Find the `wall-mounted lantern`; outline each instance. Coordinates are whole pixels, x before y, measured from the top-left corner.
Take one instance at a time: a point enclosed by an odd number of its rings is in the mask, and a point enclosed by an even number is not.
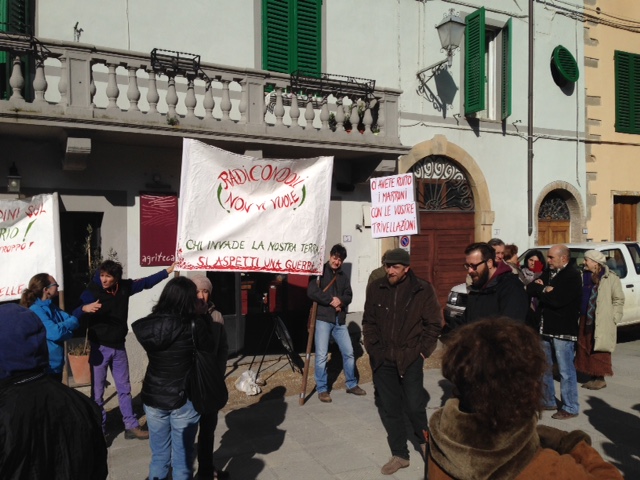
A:
[[[455,50],[459,47],[464,35],[466,25],[464,21],[455,13],[454,9],[450,9],[441,22],[436,27],[439,35],[442,48],[447,54],[447,63],[450,68],[452,65],[452,58]]]
[[[14,161],[9,169],[9,174],[7,177],[7,193],[20,193],[21,185],[21,177]]]

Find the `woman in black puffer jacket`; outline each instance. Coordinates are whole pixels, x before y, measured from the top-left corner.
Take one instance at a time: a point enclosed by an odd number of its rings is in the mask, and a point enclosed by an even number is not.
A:
[[[215,339],[201,338],[208,331],[207,324],[210,320],[199,313],[200,309],[195,283],[186,277],[177,277],[168,282],[150,315],[135,322],[132,328],[138,340],[147,353],[149,361],[142,388],[142,399],[147,419],[152,454],[149,479],[167,479],[171,464],[173,480],[191,479],[193,475],[194,444],[200,416],[187,397],[185,383],[193,361],[193,347],[190,321],[194,318],[199,341],[210,341],[215,343]]]

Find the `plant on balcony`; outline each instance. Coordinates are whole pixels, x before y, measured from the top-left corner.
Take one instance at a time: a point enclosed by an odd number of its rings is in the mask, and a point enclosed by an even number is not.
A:
[[[343,124],[345,131],[350,132],[353,128],[350,118],[354,107],[357,108],[359,120],[357,126],[357,128],[360,133],[364,133],[365,129],[364,123],[364,117],[367,107],[367,103],[361,100],[357,100],[357,101],[347,106],[346,105]],[[373,118],[373,122],[371,126],[372,133],[377,134],[380,130],[377,124],[378,110],[378,102],[370,109]],[[331,112],[329,119],[329,126],[331,130],[335,132],[337,128],[337,122],[335,114]]]

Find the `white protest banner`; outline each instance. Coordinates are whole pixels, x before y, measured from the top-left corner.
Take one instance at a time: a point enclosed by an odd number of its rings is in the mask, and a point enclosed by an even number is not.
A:
[[[415,202],[413,173],[407,173],[398,175],[375,178],[370,179],[370,185],[372,202],[371,213],[371,229],[373,238],[380,238],[403,235],[413,235],[418,233],[417,206]]]
[[[306,159],[263,159],[239,155],[216,148],[195,140],[184,139],[178,219],[177,254],[178,270],[202,270],[315,274],[322,273],[329,210],[333,157],[321,157]]]
[[[48,273],[56,278],[61,290],[64,290],[62,268],[59,223],[58,194],[38,195],[25,200],[0,200],[0,271],[0,302],[19,299],[23,290],[27,287],[31,277],[38,273]]]

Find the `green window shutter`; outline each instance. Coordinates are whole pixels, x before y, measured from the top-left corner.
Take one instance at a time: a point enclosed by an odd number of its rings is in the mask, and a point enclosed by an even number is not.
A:
[[[615,130],[618,132],[625,133],[640,134],[640,55],[619,51],[615,51],[614,57],[615,63],[615,87],[616,109],[616,117]]]
[[[262,57],[263,69],[283,73],[290,73],[290,59],[291,51],[290,38],[293,38],[290,26],[292,17],[292,6],[295,0],[263,0],[262,5]]]
[[[8,31],[8,6],[9,0],[0,0],[0,32]],[[4,69],[7,62],[8,57],[7,52],[0,51],[0,68]]]
[[[481,111],[485,109],[485,84],[486,80],[485,63],[486,44],[485,19],[485,8],[480,8],[466,17],[465,42],[465,115],[469,115]]]
[[[503,38],[502,45],[502,58],[501,81],[501,119],[505,120],[512,114],[512,51],[512,21],[509,19],[502,31]]]
[[[292,71],[299,70],[310,76],[318,76],[321,71],[321,20],[322,0],[298,0],[295,4],[296,31],[295,54],[292,59]]]

